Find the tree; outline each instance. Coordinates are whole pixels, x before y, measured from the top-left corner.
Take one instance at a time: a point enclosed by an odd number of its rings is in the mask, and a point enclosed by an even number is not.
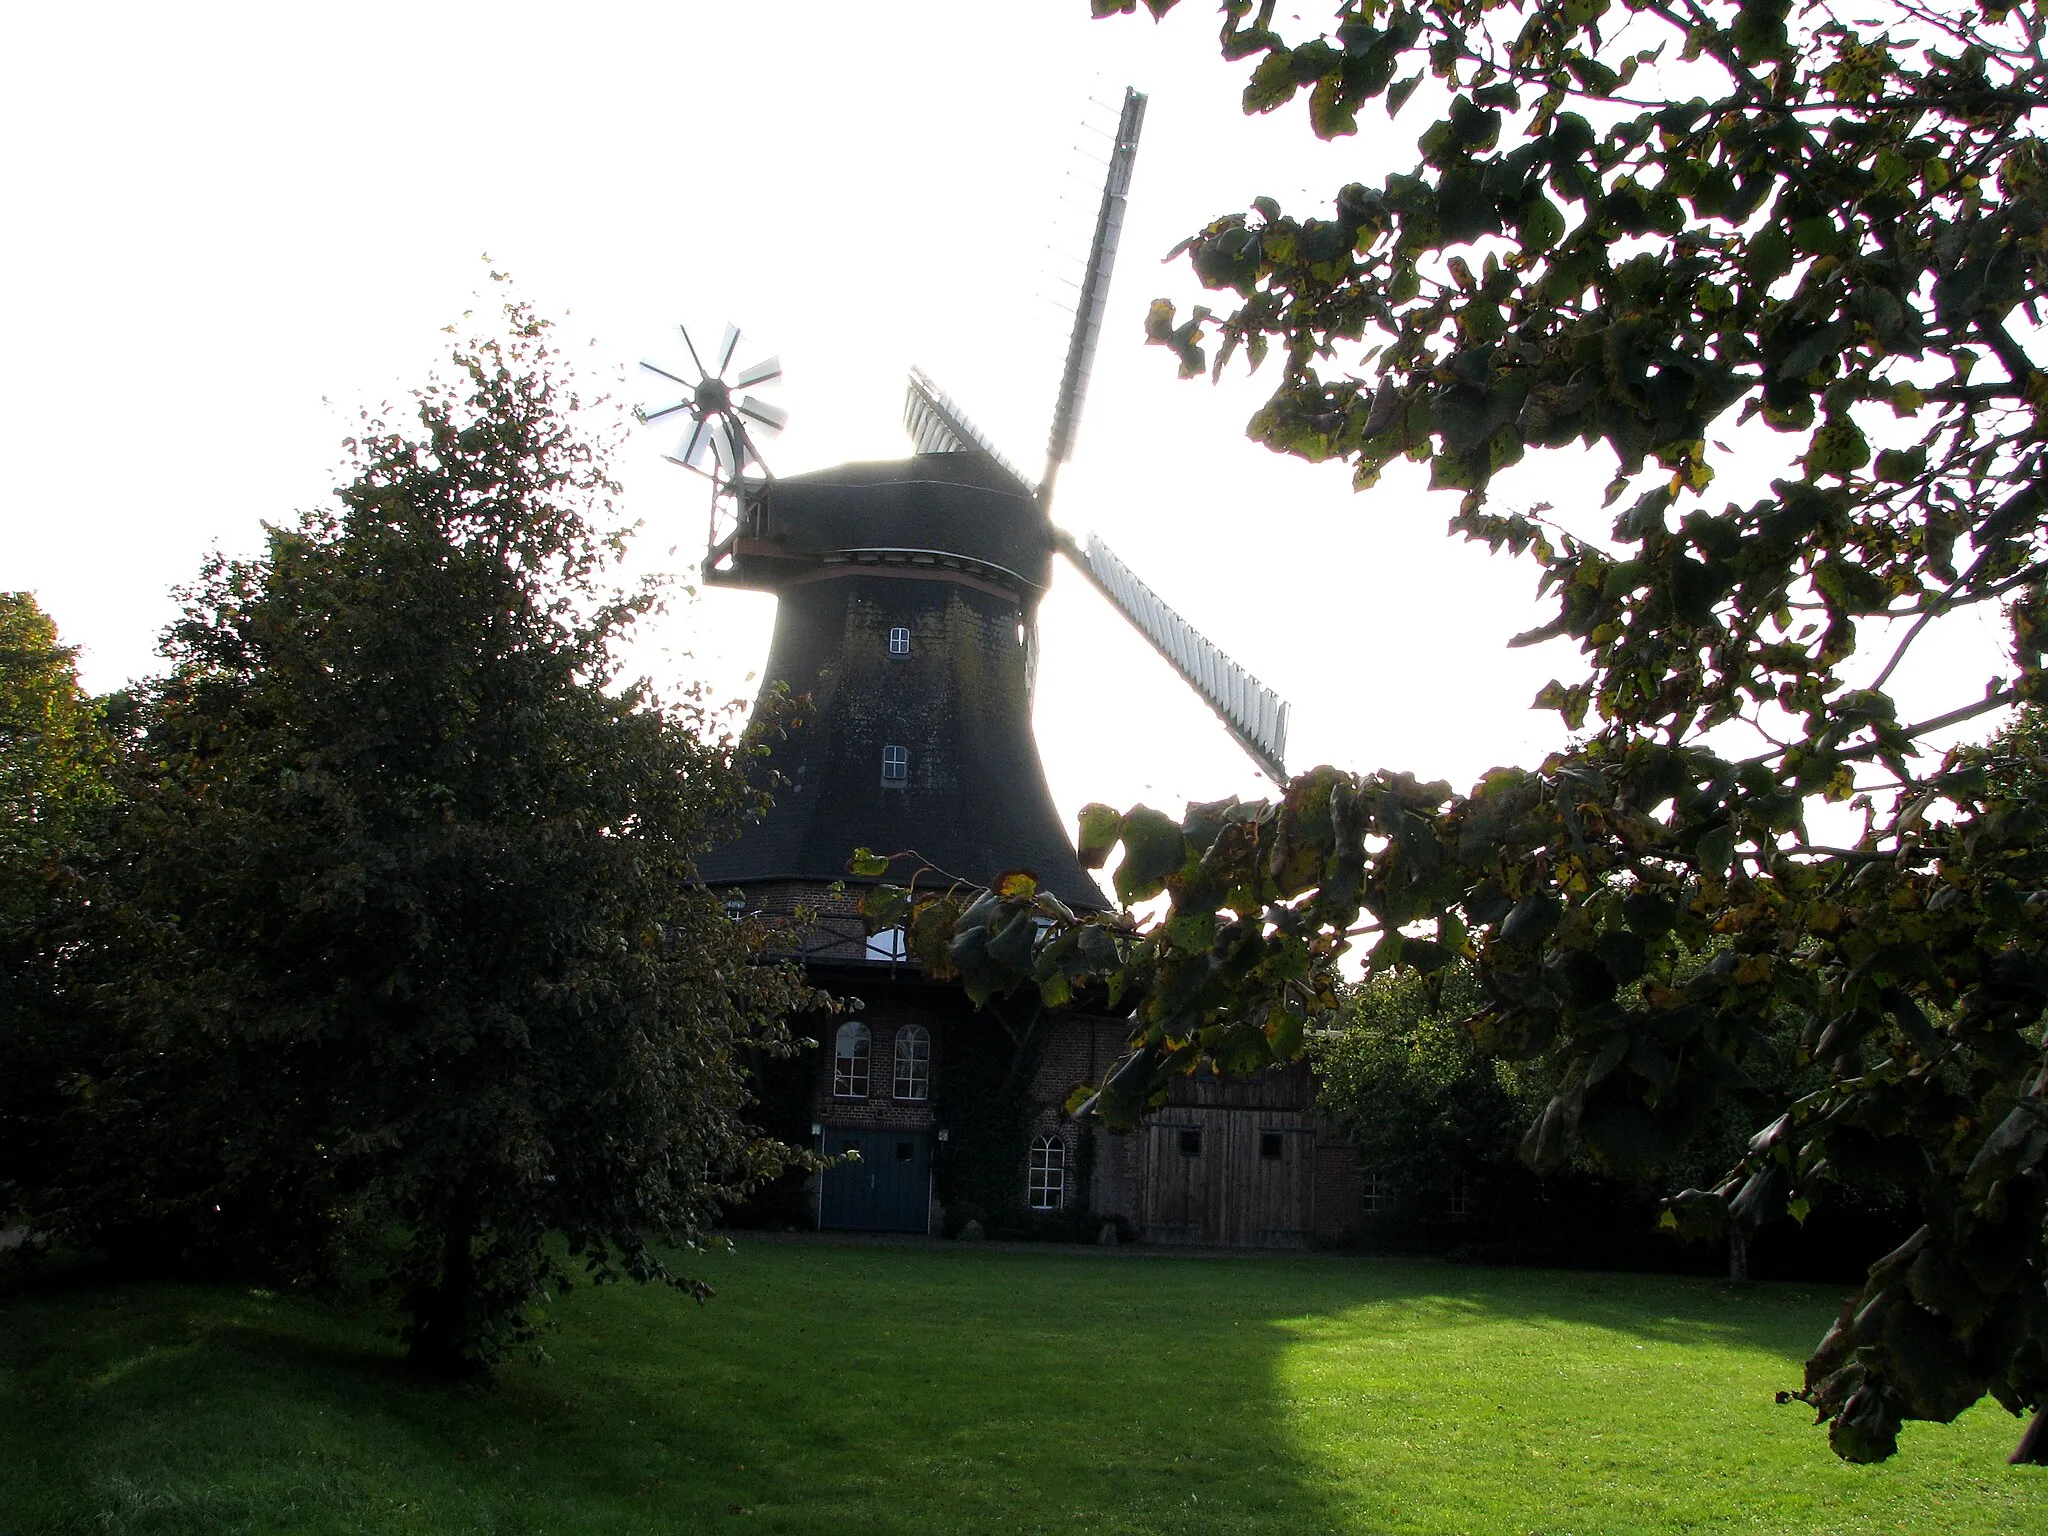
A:
[[[1523,1143],[1536,1167],[1555,1167],[1582,1145],[1616,1166],[1664,1161],[1747,1079],[1745,1057],[1787,1016],[1822,1084],[1757,1133],[1728,1182],[1672,1202],[1670,1220],[1700,1231],[1800,1214],[1841,1191],[1905,1188],[1925,1218],[1820,1342],[1800,1390],[1847,1459],[1888,1457],[1903,1419],[1948,1420],[1987,1393],[2032,1420],[2014,1459],[2048,1460],[2048,1064],[2042,1040],[2048,900],[2041,760],[2027,743],[1930,749],[1931,737],[2048,693],[2048,540],[2044,540],[2048,376],[2033,361],[2048,209],[2039,126],[2048,96],[2040,7],[1879,0],[1874,21],[1768,0],[1346,0],[1320,35],[1282,36],[1270,1],[1226,0],[1222,52],[1250,64],[1246,111],[1269,112],[1304,94],[1315,133],[1351,135],[1368,105],[1434,101],[1413,171],[1340,189],[1326,214],[1291,216],[1269,197],[1210,223],[1180,248],[1227,313],[1155,302],[1146,327],[1191,376],[1238,355],[1280,373],[1249,431],[1277,451],[1348,464],[1360,489],[1405,456],[1460,499],[1451,531],[1532,560],[1557,617],[1519,641],[1573,640],[1584,670],[1543,690],[1575,741],[1538,767],[1495,771],[1467,795],[1396,772],[1302,774],[1278,802],[1083,814],[1083,849],[1101,860],[1120,844],[1119,895],[1166,902],[1159,918],[1056,924],[1024,949],[1002,942],[1031,899],[994,894],[961,914],[956,949],[984,992],[1103,978],[1138,1003],[1133,1048],[1090,1103],[1120,1121],[1159,1101],[1167,1076],[1207,1062],[1235,1070],[1298,1054],[1305,1022],[1335,1007],[1338,957],[1365,940],[1372,970],[1476,964],[1486,1000],[1467,1020],[1482,1050],[1508,1060],[1544,1058],[1560,1084]],[[1886,686],[1932,624],[1987,605],[2007,617],[2010,664],[1929,717],[1903,718]],[[1613,454],[1606,537],[1489,503],[1491,479],[1529,452],[1579,444]],[[1718,438],[1754,420],[1787,437],[1786,472],[1755,502],[1712,507]],[[1864,833],[1842,846],[1808,836],[1809,807],[1827,799],[1862,809]],[[1697,975],[1677,965],[1719,942]]]
[[[570,1279],[552,1233],[597,1281],[622,1275],[705,1291],[670,1271],[656,1244],[698,1247],[724,1199],[804,1157],[747,1127],[746,1053],[788,1053],[784,1015],[819,1002],[792,967],[762,962],[759,934],[693,881],[693,858],[750,805],[737,743],[716,736],[697,694],[671,704],[621,675],[616,648],[657,595],[605,587],[621,547],[604,450],[538,318],[514,303],[503,334],[455,351],[455,375],[416,392],[417,426],[366,419],[338,505],[273,529],[260,559],[210,561],[166,639],[169,673],[143,690],[119,880],[151,934],[121,957],[117,1005],[127,1031],[98,1088],[92,1172],[67,1215],[81,1232],[156,1231],[290,1273],[317,1274],[347,1236],[403,1298],[413,1360],[441,1372],[481,1366],[529,1330],[533,1303]]]
[[[1511,1062],[1482,1052],[1465,1023],[1485,1001],[1472,964],[1456,959],[1438,974],[1386,968],[1342,993],[1338,1027],[1312,1034],[1309,1052],[1319,1081],[1318,1108],[1341,1127],[1360,1164],[1401,1191],[1432,1198],[1462,1178],[1483,1221],[1473,1237],[1487,1252],[1620,1267],[1670,1260],[1674,1244],[1649,1230],[1643,1207],[1719,1176],[1739,1160],[1764,1105],[1766,1116],[1821,1084],[1814,1068],[1795,1069],[1799,1020],[1780,1018],[1744,1056],[1749,1091],[1725,1096],[1664,1161],[1614,1160],[1598,1145],[1580,1142],[1568,1166],[1533,1174],[1517,1155],[1524,1129],[1558,1089],[1554,1064],[1544,1060]],[[1865,1190],[1860,1200],[1839,1192],[1795,1235],[1781,1220],[1777,1257],[1803,1269],[1827,1263],[1844,1239],[1880,1233],[1899,1239],[1895,1191]],[[1728,1278],[1749,1279],[1748,1232],[1727,1223]],[[1676,957],[1673,979],[1682,982],[1713,962],[1715,947]]]
[[[1338,1028],[1319,1033],[1309,1044],[1319,1086],[1318,1109],[1340,1124],[1362,1167],[1403,1194],[1443,1191],[1456,1178],[1484,1175],[1512,1160],[1534,1086],[1515,1065],[1482,1057],[1458,1022],[1478,1002],[1478,987],[1468,968],[1459,968],[1433,989],[1420,976],[1383,973],[1344,993]]]
[[[111,755],[98,708],[78,684],[74,650],[59,643],[55,624],[28,593],[0,593],[0,1218],[14,1211],[21,1188],[46,1183],[60,1158],[55,1127],[64,1107],[63,1079],[78,1053],[79,1018],[72,951],[63,938],[75,929],[87,887],[84,871],[104,833],[114,796],[109,773]]]

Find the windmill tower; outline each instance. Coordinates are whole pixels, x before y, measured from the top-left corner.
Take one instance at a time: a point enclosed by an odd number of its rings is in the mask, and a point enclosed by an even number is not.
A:
[[[923,981],[895,935],[865,936],[847,896],[833,897],[856,846],[905,855],[886,878],[902,883],[922,863],[977,885],[1020,867],[1077,910],[1109,904],[1078,860],[1046,783],[1031,725],[1039,608],[1056,556],[1067,559],[1153,644],[1268,776],[1282,781],[1288,706],[1181,618],[1096,537],[1081,545],[1049,516],[1056,476],[1071,454],[1107,298],[1147,98],[1126,92],[1053,414],[1044,471],[1035,481],[1005,456],[927,376],[911,371],[903,415],[915,456],[775,478],[761,466],[756,440],[781,429],[782,412],[740,391],[780,374],[772,359],[724,381],[738,345],[731,329],[707,369],[691,346],[699,377],[653,368],[688,393],[646,419],[689,421],[671,457],[714,478],[713,517],[702,574],[707,583],[773,592],[779,600],[762,698],[783,688],[810,701],[769,757],[782,779],[771,810],[699,865],[704,880],[767,915],[812,912],[802,956],[820,983],[864,999],[863,1017],[839,1027],[812,1128],[829,1151],[861,1150],[862,1164],[827,1175],[819,1214],[822,1225],[926,1230],[934,1137],[943,1120],[934,1103],[933,1051],[949,1032],[974,1027],[960,992]],[[1032,1200],[1068,1198],[1063,1167],[1033,1166]],[[1089,1053],[1113,1060],[1120,1030],[1109,1025]],[[1055,1149],[1034,1145],[1041,1165]]]

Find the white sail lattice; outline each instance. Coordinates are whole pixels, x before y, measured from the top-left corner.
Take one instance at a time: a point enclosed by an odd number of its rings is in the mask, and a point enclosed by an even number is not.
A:
[[[1090,535],[1080,563],[1097,586],[1222,718],[1234,737],[1245,747],[1276,782],[1286,781],[1284,761],[1289,714],[1287,703],[1192,626],[1131,571],[1097,535]]]

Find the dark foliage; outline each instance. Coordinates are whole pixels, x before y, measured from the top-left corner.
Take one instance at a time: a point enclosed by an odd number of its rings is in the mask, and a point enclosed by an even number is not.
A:
[[[935,1187],[953,1234],[973,1219],[991,1236],[1040,1236],[1043,1223],[1024,1207],[1019,1170],[1025,1166],[1034,1110],[1028,1092],[1049,1034],[1034,1004],[1026,1003],[1007,1010],[1005,1026],[988,1014],[956,1023],[940,1034],[934,1106],[949,1135],[933,1162]]]
[[[531,1331],[533,1305],[570,1280],[563,1252],[593,1279],[657,1280],[702,1294],[702,1283],[672,1273],[656,1245],[695,1248],[726,1198],[803,1156],[747,1126],[746,1058],[789,1049],[781,1018],[816,1001],[793,968],[761,963],[761,934],[692,882],[693,858],[750,803],[734,752],[693,697],[669,704],[619,675],[615,647],[656,596],[603,585],[619,552],[604,461],[539,321],[514,304],[503,335],[456,352],[456,375],[418,392],[416,427],[366,421],[338,507],[273,530],[261,559],[210,562],[167,638],[170,673],[144,690],[122,772],[126,803],[103,876],[133,920],[98,961],[99,1052],[88,1063],[66,1180],[40,1194],[41,1218],[72,1239],[307,1280],[331,1273],[345,1251],[401,1297],[414,1360],[443,1372],[476,1368]]]
[[[8,1225],[29,1190],[46,1188],[58,1179],[65,1160],[63,1122],[72,1102],[71,1073],[85,1054],[89,1029],[80,994],[79,937],[97,921],[91,872],[107,837],[115,800],[111,777],[112,749],[102,712],[79,687],[73,650],[59,643],[55,625],[28,593],[0,593],[0,1228]]]
[[[1411,971],[1384,972],[1345,992],[1336,1029],[1322,1032],[1309,1045],[1321,1086],[1318,1107],[1341,1129],[1364,1171],[1376,1178],[1377,1211],[1362,1237],[1374,1245],[1447,1252],[1485,1262],[1732,1273],[1737,1278],[1848,1279],[1861,1272],[1857,1254],[1883,1250],[1907,1235],[1901,1190],[1880,1204],[1839,1199],[1795,1222],[1789,1215],[1729,1245],[1682,1241],[1664,1207],[1669,1197],[1719,1174],[1740,1156],[1758,1105],[1792,1097],[1798,1088],[1793,1030],[1783,1027],[1747,1061],[1759,1091],[1725,1102],[1670,1162],[1650,1167],[1614,1167],[1583,1145],[1566,1165],[1538,1174],[1519,1155],[1525,1128],[1558,1086],[1542,1062],[1510,1063],[1481,1052],[1465,1022],[1484,1004],[1484,993],[1471,965],[1450,966],[1435,986]]]
[[[1321,34],[1283,36],[1271,0],[1225,0],[1222,52],[1249,65],[1245,110],[1268,113],[1303,95],[1318,136],[1349,136],[1373,102],[1395,115],[1430,81],[1414,170],[1339,190],[1329,210],[1303,218],[1268,197],[1214,221],[1180,248],[1228,313],[1156,302],[1147,329],[1193,375],[1238,355],[1280,373],[1250,432],[1279,452],[1348,463],[1361,489],[1404,456],[1459,498],[1451,531],[1533,561],[1557,617],[1516,643],[1570,639],[1585,665],[1538,696],[1576,733],[1572,748],[1532,768],[1497,769],[1467,794],[1399,772],[1301,774],[1278,803],[1083,813],[1083,851],[1099,863],[1120,846],[1119,898],[1168,904],[1157,921],[1059,919],[1034,892],[997,890],[958,912],[953,954],[980,996],[1103,982],[1138,1006],[1132,1051],[1086,1107],[1116,1122],[1139,1117],[1178,1071],[1252,1069],[1299,1054],[1306,1024],[1335,1010],[1339,957],[1365,939],[1374,972],[1475,964],[1485,1000],[1468,1021],[1488,1056],[1544,1063],[1555,1089],[1522,1142],[1532,1167],[1561,1168],[1582,1148],[1615,1169],[1663,1166],[1756,1082],[1748,1067],[1787,1020],[1819,1083],[1752,1136],[1730,1178],[1669,1206],[1681,1229],[1750,1231],[1833,1200],[1903,1191],[1922,1224],[1877,1264],[1811,1360],[1802,1389],[1846,1459],[1889,1457],[1904,1419],[1948,1420],[1987,1393],[2018,1414],[2048,1402],[2048,967],[2048,765],[2028,741],[1932,749],[1961,724],[2048,694],[2047,376],[2030,355],[2048,280],[2042,112],[2048,111],[2048,24],[2039,5],[1877,4],[1856,16],[1774,0],[1345,0]],[[1612,454],[1620,513],[1604,538],[1488,504],[1492,477],[1531,451],[1579,444]],[[1886,687],[1929,626],[1971,609],[2003,613],[2012,643],[1997,676],[1959,679],[1951,707],[1908,718]],[[1750,505],[1708,505],[1719,439],[1752,421],[1789,436],[1786,473]],[[1835,847],[1808,834],[1809,808],[1827,799],[1863,810],[1862,835]]]

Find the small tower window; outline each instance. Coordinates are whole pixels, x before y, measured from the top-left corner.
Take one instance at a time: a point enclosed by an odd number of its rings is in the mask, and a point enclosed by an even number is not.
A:
[[[903,786],[908,779],[908,752],[904,746],[891,744],[884,746],[882,754],[882,780],[886,785]]]
[[[911,631],[906,627],[891,627],[888,636],[888,646],[889,654],[894,657],[906,657],[910,654],[911,644]]]
[[[1064,1141],[1056,1136],[1039,1136],[1031,1143],[1028,1188],[1029,1205],[1035,1210],[1058,1210],[1064,1206],[1066,1149]]]
[[[857,1022],[850,1022],[841,1026],[836,1035],[833,1086],[834,1097],[863,1099],[869,1096],[872,1037],[867,1025]]]
[[[895,1040],[893,1097],[899,1100],[922,1101],[929,1097],[930,1083],[931,1035],[924,1026],[912,1024],[899,1030]]]

